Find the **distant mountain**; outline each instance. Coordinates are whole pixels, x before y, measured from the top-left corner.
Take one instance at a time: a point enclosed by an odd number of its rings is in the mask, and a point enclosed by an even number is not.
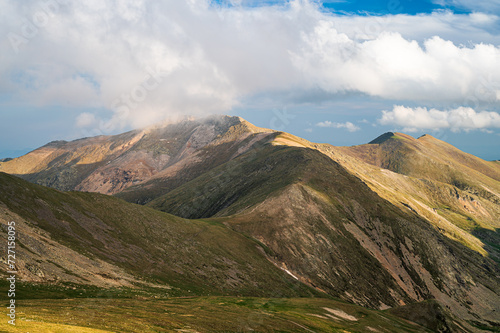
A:
[[[470,324],[488,327],[499,325],[500,300],[500,165],[496,162],[487,162],[463,152],[444,142],[427,135],[417,139],[401,133],[386,133],[365,146],[343,147],[313,143],[286,133],[256,127],[238,117],[215,116],[202,120],[189,120],[114,136],[90,138],[69,142],[54,142],[19,158],[0,164],[0,170],[34,182],[64,190],[94,191],[109,194],[184,218],[196,219],[223,227],[228,233],[227,243],[242,235],[260,244],[269,260],[284,271],[303,285],[356,304],[378,309],[406,306],[402,313],[415,310],[410,305],[434,299],[464,325]],[[139,211],[155,212],[146,207],[132,206]],[[110,213],[123,208],[111,205]],[[127,216],[119,214],[116,223]],[[253,279],[258,280],[259,269]],[[152,229],[162,228],[157,223]],[[217,290],[217,282],[211,288]]]
[[[389,132],[382,135],[368,144],[345,148],[344,151],[370,164],[402,174],[409,176],[424,178],[443,182],[465,188],[473,185],[466,182],[476,183],[478,179],[489,184],[489,178],[500,182],[500,168],[494,163],[483,160],[470,154],[465,153],[445,142],[428,135],[424,135],[416,139],[406,134]],[[487,198],[492,197],[493,192],[489,194],[483,193]],[[484,191],[488,192],[488,189],[476,190],[480,192]]]
[[[32,182],[62,190],[73,190],[99,192],[105,194],[115,194],[135,185],[140,184],[151,192],[151,187],[159,187],[161,191],[166,191],[180,183],[186,182],[199,176],[205,169],[214,167],[244,153],[275,132],[258,128],[238,117],[214,116],[203,120],[186,120],[179,123],[158,125],[142,130],[137,130],[114,136],[102,136],[82,139],[70,142],[62,141],[54,141],[21,157],[0,164],[0,171],[17,175]],[[148,201],[147,197],[132,195],[137,202]]]
[[[500,225],[500,167],[498,163],[485,161],[472,155],[465,153],[450,145],[429,135],[425,135],[417,139],[401,133],[387,133],[368,144],[350,147],[335,147],[322,145],[318,148],[356,174],[381,196],[401,208],[419,215],[430,221],[439,230],[450,238],[456,240],[482,254],[491,256],[495,261],[500,262],[500,236],[498,232]]]

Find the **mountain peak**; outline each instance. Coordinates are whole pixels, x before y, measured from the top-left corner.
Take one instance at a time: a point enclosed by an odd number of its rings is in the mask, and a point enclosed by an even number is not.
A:
[[[386,132],[370,142],[368,143],[371,144],[381,144],[391,139],[409,140],[411,142],[416,140],[415,138],[407,134],[396,132]]]
[[[375,139],[369,142],[369,144],[380,144],[390,139],[395,136],[395,133],[391,132],[386,132]]]
[[[429,134],[424,134],[422,135],[416,139],[418,140],[422,140],[426,141],[424,140],[433,141],[443,141]]]
[[[183,179],[195,177],[207,167],[224,163],[247,151],[260,142],[268,142],[275,131],[258,127],[237,116],[212,115],[204,117],[185,117],[181,119],[165,121],[148,127],[116,135],[100,136],[75,140],[70,142],[62,141],[54,141],[32,152],[11,161],[0,161],[0,171],[37,178],[37,182],[62,190],[82,190],[113,194],[126,188],[154,178],[169,179],[182,174]],[[69,177],[54,177],[62,172],[69,173]]]
[[[62,140],[54,140],[56,141],[52,141],[43,146],[44,147],[59,147],[67,143],[68,143],[68,141]]]

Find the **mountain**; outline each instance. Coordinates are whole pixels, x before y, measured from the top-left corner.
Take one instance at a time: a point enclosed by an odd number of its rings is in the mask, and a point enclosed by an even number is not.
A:
[[[243,256],[247,249],[240,251],[239,242],[262,248],[271,274],[286,274],[301,285],[305,294],[322,293],[372,309],[400,308],[400,314],[434,311],[428,302],[435,299],[445,314],[449,312],[453,322],[470,331],[472,326],[493,328],[500,325],[500,249],[499,245],[500,213],[500,165],[464,153],[440,140],[427,136],[416,139],[401,133],[387,133],[366,145],[343,147],[313,143],[286,133],[256,127],[237,117],[216,116],[203,120],[188,120],[115,136],[90,138],[69,142],[54,142],[19,158],[0,164],[1,170],[34,182],[64,190],[95,191],[114,196],[144,206],[130,205],[118,199],[101,196],[111,204],[100,206],[107,214],[125,209],[112,221],[116,232],[122,228],[119,223],[135,211],[163,214],[180,226],[189,222],[219,227],[227,233],[221,242],[233,245],[228,253]],[[221,278],[207,278],[208,284],[191,272],[198,290],[222,293]],[[153,275],[161,274],[163,282],[183,290],[182,283],[167,264],[156,269]],[[169,249],[181,263],[188,252],[179,251],[183,244],[175,243]],[[234,293],[253,290],[248,284],[225,288]],[[135,224],[126,224],[132,241],[136,243]],[[259,285],[261,269],[257,269],[250,280]],[[162,249],[158,238],[152,247],[160,258]],[[71,197],[98,196],[90,193],[64,193]],[[188,260],[181,269],[194,272],[192,262]],[[249,252],[257,268],[262,258]],[[155,223],[152,230],[163,230],[162,223]],[[210,268],[214,277],[225,273]],[[230,258],[241,264],[248,258]],[[131,259],[112,254],[125,263]],[[203,262],[201,253],[196,262]],[[140,270],[129,273],[134,277]],[[123,239],[122,248],[129,242]]]
[[[278,293],[289,296],[304,296],[317,294],[309,288],[301,285],[290,288],[297,283],[287,273],[273,265],[264,255],[265,251],[262,245],[213,221],[187,220],[145,207],[127,203],[113,197],[95,193],[72,192],[65,193],[30,183],[0,172],[0,221],[3,227],[2,240],[6,241],[6,227],[8,222],[15,221],[17,233],[18,276],[25,282],[59,282],[67,284],[85,284],[101,287],[157,288],[165,295],[264,295]]]
[[[212,168],[246,152],[273,133],[274,131],[257,128],[239,117],[215,116],[202,120],[186,120],[179,123],[157,125],[143,130],[137,130],[114,136],[102,136],[82,139],[70,142],[62,141],[54,141],[21,157],[0,164],[0,171],[19,176],[34,183],[62,190],[72,190],[96,192],[110,194],[121,192],[131,186],[140,184],[151,195],[152,187],[167,191],[179,184],[195,178],[208,168]],[[133,197],[138,203],[150,199],[142,195]]]
[[[416,139],[406,134],[389,132],[382,135],[368,144],[346,148],[344,151],[372,165],[405,175],[438,181],[454,185],[463,190],[467,190],[499,203],[499,197],[494,193],[495,189],[490,189],[485,186],[481,188],[476,186],[479,181],[496,186],[500,180],[500,169],[496,163],[485,161],[470,154],[465,153],[445,142],[428,135],[424,135]],[[491,179],[498,181],[491,183]]]
[[[426,332],[436,327],[447,330],[462,327],[447,310],[442,309],[437,317],[423,302],[421,307],[415,305],[424,316],[410,318],[403,307],[397,314],[365,308],[333,299],[296,280],[291,274],[272,263],[270,250],[257,241],[234,231],[215,220],[187,220],[101,194],[76,192],[65,193],[30,183],[0,172],[0,235],[3,242],[7,241],[7,224],[15,220],[17,269],[16,298],[18,317],[15,327],[4,321],[0,322],[0,331],[11,332],[153,332],[245,331],[268,332],[272,331],[293,332],[299,331],[329,332],[341,330],[399,332]],[[4,264],[0,269],[0,287],[5,293],[9,287]],[[2,263],[7,260],[2,253]]]
[[[291,272],[301,281],[327,293],[358,304],[374,308],[385,308],[435,298],[451,309],[458,317],[474,320],[476,312],[487,316],[491,322],[495,320],[499,297],[499,266],[492,260],[444,236],[423,218],[393,205],[380,197],[361,181],[337,163],[317,150],[282,146],[269,146],[253,155],[243,156],[212,170],[206,174],[149,203],[154,208],[191,218],[214,217],[234,229],[257,239],[273,251],[277,262]]]
[[[429,135],[425,135],[417,139],[401,133],[386,133],[368,144],[350,147],[335,147],[322,145],[319,149],[340,163],[367,183],[371,189],[395,205],[424,217],[445,235],[484,255],[488,255],[500,263],[500,236],[498,232],[500,225],[500,169],[498,163],[485,161],[472,155],[465,153],[450,145]]]

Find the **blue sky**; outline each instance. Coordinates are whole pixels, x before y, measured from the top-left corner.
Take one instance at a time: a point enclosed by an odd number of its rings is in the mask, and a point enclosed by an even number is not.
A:
[[[112,134],[149,125],[159,121],[192,115],[201,117],[211,114],[239,115],[259,126],[280,129],[316,142],[325,142],[337,145],[352,145],[366,143],[386,131],[401,131],[416,137],[429,133],[465,151],[490,160],[500,158],[500,1],[443,0],[325,1],[194,0],[187,2],[168,0],[160,2],[127,0],[78,3],[56,0],[49,2],[7,0],[0,4],[0,48],[0,158],[17,156],[53,140]]]
[[[369,14],[395,14],[406,13],[412,15],[422,13],[430,13],[438,9],[449,8],[456,12],[462,12],[465,8],[443,4],[439,4],[432,1],[403,0],[383,1],[358,0],[348,1],[337,1],[320,1],[321,5],[325,10],[339,13],[368,15]],[[230,6],[236,6],[240,5],[250,7],[277,5],[285,3],[285,1],[242,1],[241,3],[233,1],[220,1],[214,1],[215,4]],[[471,9],[465,9],[466,11]]]
[[[381,1],[359,0],[332,0],[328,1],[319,1],[320,5],[327,11],[338,13],[350,14],[367,15],[404,14],[414,15],[419,14],[428,14],[440,10],[449,10],[458,14],[471,13],[475,11],[479,11],[493,13],[498,9],[499,4],[495,1],[481,5],[473,1],[461,1],[445,0],[441,1],[433,0],[393,0]],[[235,1],[221,0],[217,0],[212,2],[217,5],[230,6],[257,7],[279,5],[287,2],[278,0],[271,1],[261,0]]]
[[[357,13],[361,14],[365,13],[388,14],[399,14],[404,13],[412,15],[423,13],[430,13],[443,7],[430,1],[405,0],[397,1],[380,1],[358,0],[353,1],[337,1],[327,2],[323,4],[324,7],[335,11],[344,11],[350,13]],[[455,7],[453,10],[457,10]]]

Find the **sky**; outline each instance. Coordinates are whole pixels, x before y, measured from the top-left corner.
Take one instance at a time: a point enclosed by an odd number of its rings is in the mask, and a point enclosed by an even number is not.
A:
[[[92,0],[81,2],[62,0],[5,0],[0,2],[0,83],[0,158],[18,156],[54,140],[68,140],[97,135],[109,135],[147,126],[168,119],[174,120],[189,116],[201,117],[212,114],[224,114],[241,116],[258,126],[286,131],[312,141],[341,145],[363,144],[388,131],[404,132],[416,137],[426,133],[448,142],[462,150],[488,160],[500,159],[500,0],[481,1],[463,0],[392,0],[380,1],[358,0],[216,0],[157,1],[135,0]]]

